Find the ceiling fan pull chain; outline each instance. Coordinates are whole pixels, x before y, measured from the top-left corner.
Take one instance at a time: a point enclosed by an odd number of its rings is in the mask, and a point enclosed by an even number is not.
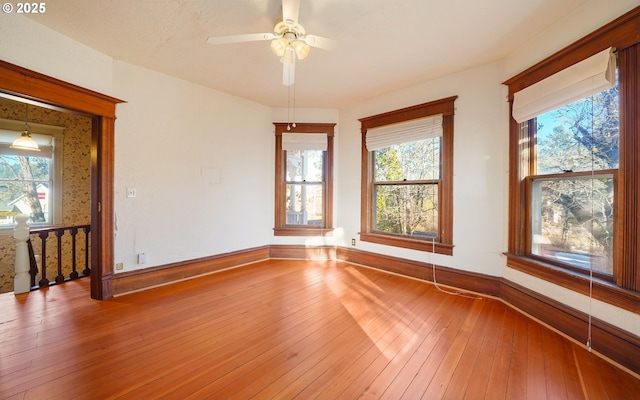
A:
[[[292,124],[295,129],[296,126],[296,95],[295,86],[295,82],[294,82],[292,90],[293,90],[293,124]]]
[[[288,96],[287,103],[287,130],[291,130],[291,120],[290,116],[291,106],[291,86],[288,86],[287,89],[287,98]]]

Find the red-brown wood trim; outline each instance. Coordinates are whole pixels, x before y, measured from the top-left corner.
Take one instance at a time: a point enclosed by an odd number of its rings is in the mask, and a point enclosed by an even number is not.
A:
[[[158,266],[114,274],[112,278],[113,294],[118,295],[137,290],[146,289],[154,286],[171,283],[179,280],[193,278],[197,276],[249,264],[269,258],[269,246],[255,248],[220,254],[218,255],[189,260]]]
[[[273,228],[275,236],[333,236],[333,228],[318,228],[308,227],[310,228],[293,226],[290,227],[286,226],[287,227]]]
[[[636,7],[628,12],[588,35],[575,42],[502,83],[509,86],[509,99],[513,99],[513,94],[535,83],[607,48],[612,47],[620,50],[640,42],[640,7]]]
[[[32,100],[63,111],[80,113],[92,117],[91,182],[91,250],[92,270],[91,297],[95,299],[106,299],[112,296],[111,277],[113,266],[113,239],[114,233],[113,218],[114,134],[115,109],[117,104],[123,101],[0,60],[0,92],[12,96]]]
[[[509,210],[508,231],[508,251],[514,253],[519,253],[524,252],[526,242],[525,238],[526,234],[525,224],[520,221],[525,221],[526,215],[526,209],[524,201],[526,197],[525,186],[523,183],[523,177],[529,173],[530,164],[527,156],[525,160],[521,160],[522,155],[527,153],[529,136],[524,137],[517,122],[512,118],[510,118],[509,143],[509,201],[508,206]],[[510,116],[512,108],[512,102],[510,102]]]
[[[0,91],[9,94],[41,102],[52,106],[89,114],[115,118],[115,104],[122,103],[123,101],[64,81],[0,60]]]
[[[112,238],[115,231],[113,202],[114,162],[115,154],[114,141],[115,119],[110,117],[93,117],[92,122],[91,168],[91,198],[98,201],[91,201],[91,281],[91,298],[102,300],[112,297],[113,293],[111,283],[111,278],[113,271],[114,255],[113,242]]]
[[[298,123],[294,126],[288,123],[274,122],[276,139],[275,152],[275,193],[274,236],[300,236],[325,235],[333,231],[333,168],[335,123]],[[327,152],[323,165],[324,182],[323,187],[323,226],[319,228],[313,227],[290,226],[286,224],[286,205],[281,201],[286,195],[285,169],[286,165],[282,148],[282,136],[284,132],[292,133],[327,134]]]
[[[500,294],[500,298],[506,303],[541,321],[581,343],[586,344],[588,332],[588,315],[515,283],[507,280],[502,280]],[[593,349],[611,360],[635,372],[640,374],[640,360],[637,356],[640,352],[640,338],[628,332],[596,318],[592,317],[591,339],[591,345]]]
[[[640,43],[618,52],[620,80],[620,131],[626,133],[619,138],[620,158],[620,170],[618,179],[617,204],[616,212],[619,217],[614,221],[618,227],[615,239],[616,246],[614,254],[620,257],[614,265],[614,274],[617,278],[617,283],[622,286],[636,291],[640,290],[640,270],[638,266],[640,259],[640,119],[640,78],[637,73],[640,69]]]
[[[269,248],[269,258],[276,259],[291,259],[314,260],[336,260],[336,246],[323,246],[313,245],[309,246],[305,245],[271,245]]]
[[[434,252],[438,254],[453,255],[453,250],[454,246],[452,245],[439,242],[433,242],[429,240],[422,240],[406,237],[368,233],[360,232],[359,234],[361,242],[362,241],[385,245],[429,252]]]
[[[589,295],[589,277],[582,273],[576,272],[547,263],[527,257],[507,253],[507,266],[514,269],[553,283],[563,287],[587,296]],[[640,293],[621,288],[606,280],[594,278],[593,285],[593,298],[623,309],[637,313],[640,308]]]
[[[326,134],[332,137],[334,136],[334,129],[337,123],[302,123],[298,122],[294,127],[292,124],[281,122],[274,122],[275,130],[275,135],[281,135],[284,133],[311,133]]]
[[[373,160],[369,157],[369,153],[366,147],[366,129],[361,128],[361,181],[360,212],[360,238],[362,241],[362,234],[366,235],[369,230],[371,216],[371,212],[373,205],[371,182],[373,178]]]
[[[432,115],[443,114],[443,116],[453,115],[455,112],[454,103],[458,96],[449,97],[429,102],[387,112],[359,119],[362,129],[366,130],[377,127],[396,123],[399,121],[406,121],[430,116]]]
[[[452,113],[443,116],[443,130],[449,134],[443,135],[442,154],[441,162],[442,164],[442,170],[441,183],[438,194],[439,200],[439,237],[442,244],[450,247],[451,252],[449,255],[453,254],[453,219],[454,213],[453,188],[454,166],[454,118]],[[453,108],[453,100],[449,105]],[[446,210],[446,212],[440,212],[440,210]]]
[[[498,297],[500,290],[500,278],[490,276],[436,265],[430,263],[406,259],[377,253],[373,253],[351,248],[337,247],[337,259],[363,265],[428,281],[433,282],[433,270],[435,267],[436,279],[438,283],[470,291]]]

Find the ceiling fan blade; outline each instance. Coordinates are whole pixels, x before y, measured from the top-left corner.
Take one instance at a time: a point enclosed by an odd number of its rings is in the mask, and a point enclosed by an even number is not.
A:
[[[245,34],[225,36],[213,36],[208,38],[207,41],[208,44],[216,45],[255,41],[272,40],[277,36],[273,33],[256,33],[254,34]]]
[[[304,40],[309,46],[318,48],[326,50],[333,50],[337,47],[337,43],[334,40],[314,35],[305,35]]]
[[[288,22],[295,25],[298,21],[300,2],[300,0],[282,0],[283,21]]]

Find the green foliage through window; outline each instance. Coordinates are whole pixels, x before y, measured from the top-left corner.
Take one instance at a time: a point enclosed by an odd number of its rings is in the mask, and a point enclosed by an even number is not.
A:
[[[373,185],[374,205],[374,231],[409,236],[438,237],[438,188],[440,176],[440,137],[395,145],[374,151],[374,180]]]
[[[583,269],[590,269],[610,276],[613,272],[614,174],[619,166],[619,118],[618,85],[610,89],[542,115],[537,118],[537,145],[536,174],[531,181],[532,253]]]
[[[50,215],[49,211],[50,197],[50,159],[45,157],[38,157],[19,155],[1,155],[0,160],[0,225],[10,225],[14,223],[14,216],[19,213],[29,215],[31,223],[46,223]]]

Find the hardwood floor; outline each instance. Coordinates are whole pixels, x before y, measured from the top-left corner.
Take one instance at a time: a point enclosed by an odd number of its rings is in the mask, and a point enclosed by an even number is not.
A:
[[[640,380],[493,298],[475,299],[438,292],[434,285],[341,262],[272,260],[100,302],[89,298],[89,280],[81,280],[23,295],[0,295],[0,398],[6,399],[358,399],[638,399],[640,394]]]

